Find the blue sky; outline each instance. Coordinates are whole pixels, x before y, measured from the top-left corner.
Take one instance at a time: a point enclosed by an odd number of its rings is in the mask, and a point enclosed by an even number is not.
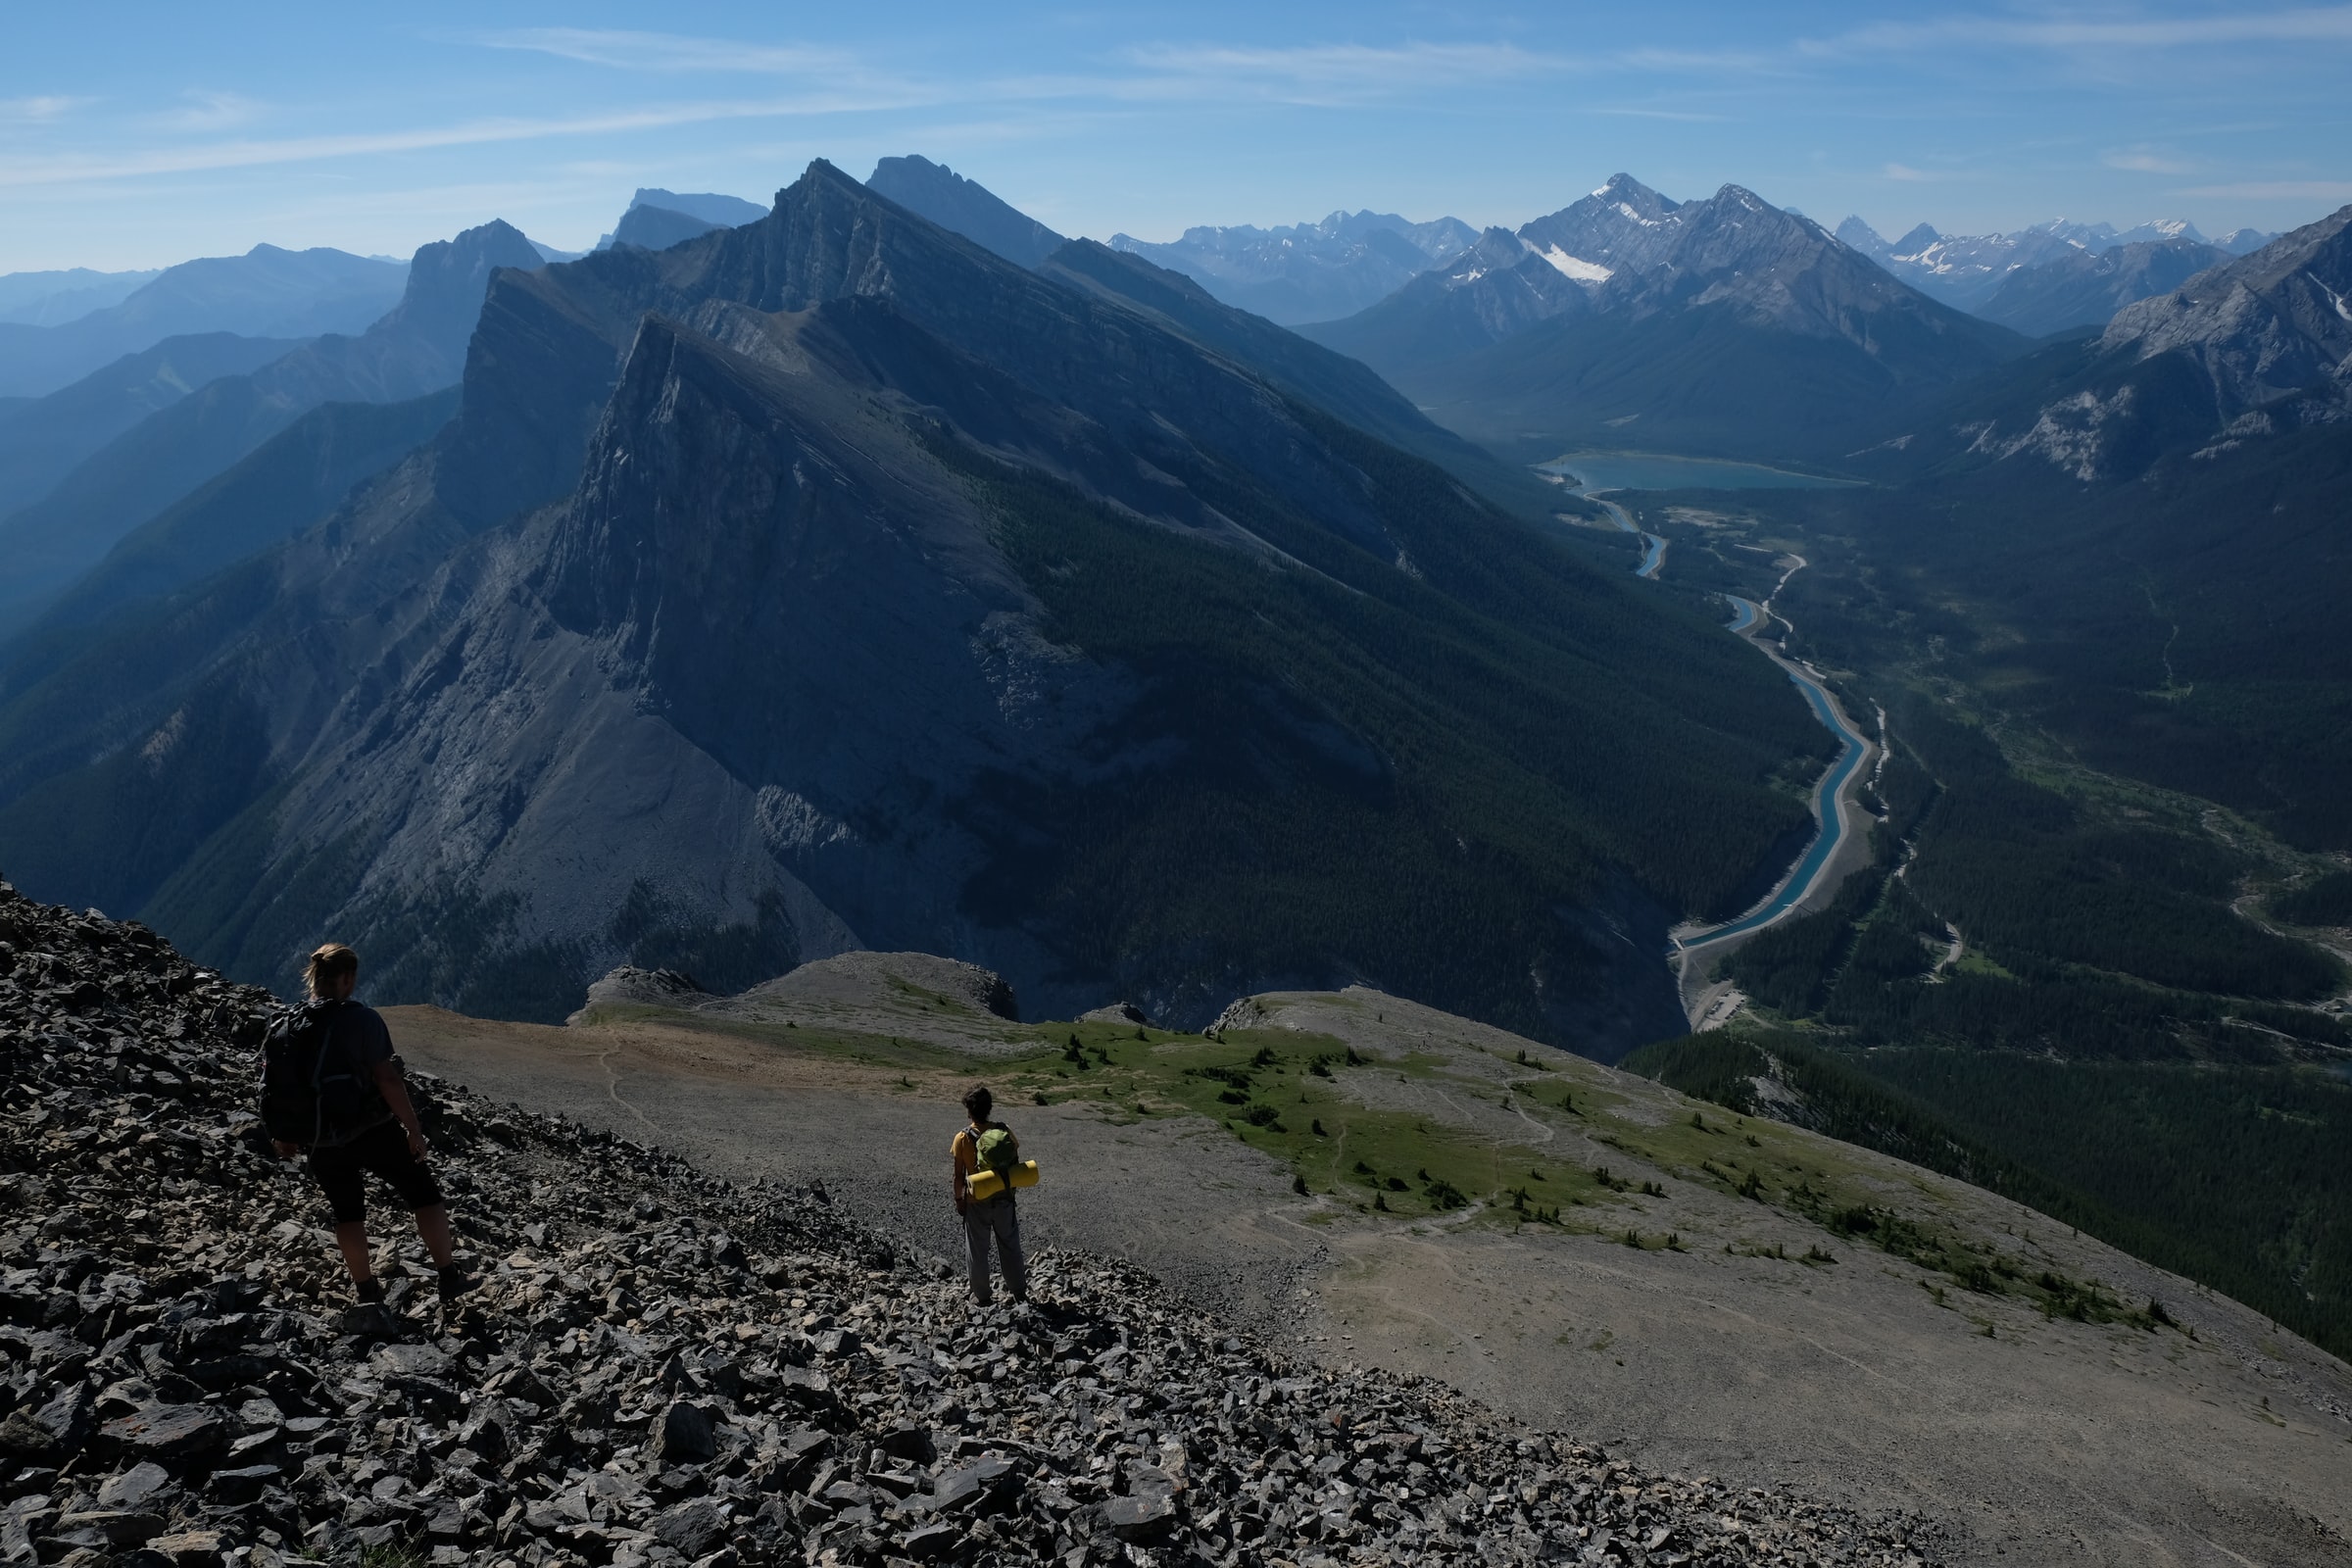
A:
[[[1891,236],[1923,219],[1951,233],[2012,227],[2059,214],[2119,223],[2182,215],[2206,229],[2292,227],[2352,200],[2352,5],[2015,5],[1190,3],[1108,7],[898,4],[448,5],[427,0],[396,6],[10,5],[0,20],[0,269],[151,266],[270,242],[394,254],[496,216],[561,247],[591,244],[640,184],[766,198],[818,155],[862,177],[879,155],[917,151],[954,166],[1064,232],[1166,238],[1192,222],[1293,222],[1347,206],[1517,225],[1625,170],[1678,198],[1736,181],[1831,223],[1855,210]]]

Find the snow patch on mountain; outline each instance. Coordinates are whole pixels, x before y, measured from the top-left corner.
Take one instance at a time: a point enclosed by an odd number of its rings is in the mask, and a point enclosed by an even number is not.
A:
[[[1613,275],[1613,269],[1573,256],[1555,246],[1540,252],[1545,260],[1563,274],[1579,282],[1592,284],[1604,282]]]

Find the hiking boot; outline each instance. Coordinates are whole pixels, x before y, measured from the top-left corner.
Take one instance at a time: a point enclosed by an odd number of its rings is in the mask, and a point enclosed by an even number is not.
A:
[[[454,1263],[438,1269],[437,1277],[441,1298],[446,1302],[456,1300],[472,1291],[477,1283],[476,1279],[458,1264]]]
[[[385,1288],[380,1279],[371,1278],[355,1286],[355,1295],[359,1303],[365,1306],[382,1306],[386,1298]]]

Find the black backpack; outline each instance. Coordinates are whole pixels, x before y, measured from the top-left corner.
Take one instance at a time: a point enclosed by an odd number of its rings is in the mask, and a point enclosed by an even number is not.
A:
[[[383,1120],[390,1111],[371,1079],[361,1075],[349,1053],[336,1042],[333,1020],[338,1002],[317,1000],[278,1007],[270,1015],[264,1043],[260,1111],[265,1129],[271,1139],[308,1148],[341,1143]]]

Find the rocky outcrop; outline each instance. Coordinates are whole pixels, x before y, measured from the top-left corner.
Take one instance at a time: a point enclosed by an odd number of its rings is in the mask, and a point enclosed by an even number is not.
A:
[[[754,1009],[763,1004],[827,1004],[849,1006],[882,1004],[911,996],[948,1003],[1009,1020],[1018,1020],[1019,1010],[1013,991],[1002,976],[977,965],[927,954],[852,952],[799,966],[786,974],[713,1005],[713,1010]]]
[[[691,977],[669,969],[647,969],[628,964],[616,967],[587,989],[587,1006],[629,1005],[690,1006],[710,999]]]
[[[2179,290],[2128,306],[2115,317],[2102,337],[2102,348],[2142,361],[2170,353],[2186,357],[2208,377],[2220,415],[2226,419],[2264,404],[2321,387],[2340,403],[2352,398],[2352,205],[2288,234],[2249,255],[2200,273]]]
[[[1912,1562],[1934,1533],[1916,1519],[1870,1520],[1777,1494],[1642,1474],[1568,1437],[1510,1429],[1430,1381],[1291,1366],[1160,1295],[1136,1271],[1068,1253],[1039,1259],[1035,1306],[975,1311],[943,1263],[902,1256],[808,1195],[710,1181],[672,1156],[418,1078],[415,1087],[480,1289],[440,1306],[396,1265],[384,1308],[351,1306],[309,1182],[257,1140],[249,1084],[268,995],[194,968],[143,928],[33,904],[0,887],[0,1561],[271,1567],[300,1558],[571,1563],[1200,1563],[1422,1560],[1759,1563],[1824,1559]]]

